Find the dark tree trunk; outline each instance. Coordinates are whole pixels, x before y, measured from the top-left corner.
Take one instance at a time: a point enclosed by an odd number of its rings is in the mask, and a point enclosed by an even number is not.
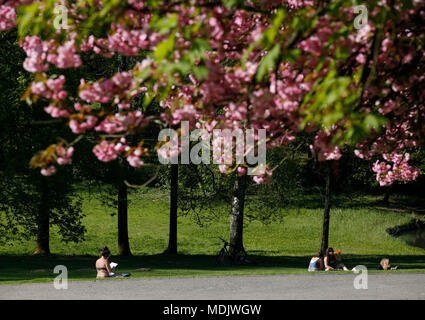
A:
[[[230,225],[230,253],[233,257],[243,250],[243,226],[244,206],[247,177],[246,174],[242,176],[238,176],[235,181],[232,198],[232,203]]]
[[[390,194],[391,196],[392,191],[392,187],[390,186],[391,187],[387,187],[385,193],[383,200],[383,201],[385,204],[389,204]]]
[[[131,256],[132,254],[130,249],[128,233],[128,209],[127,190],[127,186],[124,181],[120,181],[118,187],[118,255],[127,256]],[[119,170],[120,175],[118,179],[126,179],[128,174],[128,167],[120,158],[119,165],[120,163]],[[119,64],[117,68],[117,72],[125,71],[127,67],[127,61],[125,56],[118,55],[118,62]]]
[[[36,246],[34,254],[39,255],[50,255],[49,238],[50,216],[50,212],[47,203],[49,195],[48,194],[48,186],[42,182],[41,189],[42,194],[41,195],[41,203],[40,203],[37,221],[37,233]]]
[[[166,252],[169,254],[177,254],[177,220],[178,198],[178,164],[171,164],[171,175],[170,206],[170,212],[169,235],[169,239],[168,248]]]
[[[326,249],[328,248],[329,230],[330,215],[331,199],[331,192],[330,188],[331,182],[331,163],[327,160],[326,167],[326,175],[325,179],[326,181],[325,200],[325,204],[323,220],[323,229],[322,234],[321,253],[325,254]]]
[[[119,184],[118,191],[118,255],[131,256],[131,252],[129,244],[128,231],[128,211],[127,190],[127,186],[123,181]]]

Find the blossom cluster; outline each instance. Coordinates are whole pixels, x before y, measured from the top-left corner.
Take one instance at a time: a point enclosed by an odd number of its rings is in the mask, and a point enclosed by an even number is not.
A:
[[[383,156],[386,161],[381,161],[377,160],[373,166],[373,171],[376,172],[376,178],[381,186],[388,186],[392,185],[396,181],[410,181],[414,180],[418,177],[419,173],[419,169],[412,168],[408,163],[410,157],[410,153],[400,154],[394,153],[390,155],[384,153]]]
[[[148,152],[147,148],[143,148],[140,146],[136,147],[131,147],[127,145],[125,137],[118,140],[120,141],[112,142],[104,140],[98,144],[92,149],[99,161],[106,162],[112,161],[118,158],[118,156],[124,152],[128,152],[127,160],[131,166],[136,167],[142,166],[145,162],[140,158]]]
[[[70,164],[72,162],[72,158],[74,151],[74,147],[65,148],[61,145],[53,145],[48,148],[45,152],[38,155],[33,158],[32,161],[41,161],[41,168],[42,166],[41,173],[42,175],[47,176],[53,175],[56,171],[55,163],[62,165]]]
[[[415,0],[408,9],[400,0],[390,7],[386,0],[375,1],[368,24],[359,30],[347,26],[352,25],[355,15],[348,0],[337,15],[334,10],[313,1],[303,0],[267,0],[228,7],[219,1],[207,4],[204,0],[174,2],[156,1],[154,6],[149,2],[132,0],[113,12],[104,37],[95,37],[92,33],[80,39],[77,30],[44,41],[37,36],[27,36],[20,42],[27,56],[23,66],[27,71],[47,76],[51,64],[60,69],[82,67],[81,53],[89,51],[108,58],[116,54],[135,56],[148,52],[148,57],[131,70],[117,72],[112,77],[91,82],[82,78],[77,97],[70,97],[63,87],[65,79],[63,75],[43,81],[36,80],[31,87],[32,92],[50,101],[45,110],[53,116],[69,118],[69,126],[76,135],[92,130],[104,136],[92,150],[100,161],[111,161],[122,155],[133,167],[142,165],[143,147],[126,145],[125,137],[147,126],[151,120],[139,111],[130,111],[132,99],[142,94],[151,96],[161,92],[162,125],[172,127],[189,120],[190,128],[201,127],[211,132],[215,129],[246,130],[250,128],[267,130],[267,148],[287,146],[302,131],[315,132],[315,138],[311,149],[321,161],[338,160],[341,156],[340,145],[350,143],[347,132],[362,125],[359,119],[385,117],[387,124],[375,124],[357,145],[355,153],[360,158],[369,159],[376,154],[398,154],[423,143],[425,107],[424,76],[425,52],[422,48],[422,24],[416,23],[425,17],[425,0]],[[395,166],[388,170],[385,162],[375,163],[374,170],[379,170],[379,179],[388,183],[396,179],[411,180],[417,178],[417,170],[407,166],[408,155],[399,160],[391,160]],[[33,1],[4,1],[0,6],[0,29],[8,29],[16,23],[13,8]],[[231,165],[220,164],[220,172],[236,171],[240,175],[246,174],[247,163],[238,164],[232,156]],[[76,26],[88,17],[78,14],[78,5],[73,5],[73,22]],[[380,20],[386,10],[390,10],[397,21],[386,20],[380,32]],[[268,169],[254,180],[258,183],[268,182],[272,173]],[[302,29],[300,20],[313,22],[307,31]],[[357,94],[355,102],[344,103],[353,93]],[[181,152],[180,147],[165,155],[171,157]],[[124,140],[107,137],[112,134],[121,134]],[[92,104],[100,104],[102,112],[92,108]],[[102,1],[96,1],[95,5],[102,10]],[[328,90],[325,98],[322,90]]]
[[[67,68],[76,68],[81,66],[82,62],[80,56],[76,53],[77,49],[75,44],[75,40],[72,39],[61,45],[56,44],[54,40],[47,41],[43,41],[37,36],[26,36],[21,43],[21,45],[27,55],[23,65],[26,70],[33,73],[41,73],[49,70],[49,63],[53,64],[57,67],[62,69]]]

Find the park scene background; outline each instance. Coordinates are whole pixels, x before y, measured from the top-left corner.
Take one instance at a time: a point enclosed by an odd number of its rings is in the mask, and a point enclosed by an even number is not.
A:
[[[70,12],[78,40],[70,46],[70,31],[56,32],[53,26],[55,1],[2,1],[0,5],[0,140],[0,284],[53,281],[55,265],[66,265],[70,280],[91,280],[96,278],[95,262],[104,246],[108,246],[120,272],[131,272],[131,278],[306,273],[310,258],[328,246],[341,251],[343,262],[350,268],[363,264],[372,272],[425,272],[424,198],[425,180],[423,77],[425,63],[423,26],[418,22],[425,13],[423,1],[395,1],[394,6],[370,2],[370,27],[361,44],[347,44],[345,40],[359,32],[352,24],[356,14],[342,15],[340,11],[350,7],[351,1],[290,2],[254,1],[252,6],[241,1],[164,3],[157,1],[103,1],[98,6],[77,8],[91,19],[78,18]],[[247,127],[251,120],[258,128],[271,128],[268,138],[282,137],[279,143],[267,142],[267,174],[255,180],[246,175],[246,165],[230,165],[224,168],[214,164],[159,164],[157,152],[159,130],[165,127],[177,128],[181,120],[190,120],[192,128],[200,118],[219,127]],[[140,32],[139,22],[119,20],[131,15],[122,8],[143,14],[150,12],[149,28],[160,35],[160,41],[144,44],[125,38],[122,28]],[[285,77],[287,63],[303,76],[304,93],[282,93],[272,87],[273,77]],[[376,168],[383,154],[408,154],[409,166],[394,169],[409,173],[392,176]],[[236,251],[245,250],[251,263],[217,263],[217,256],[223,245],[221,238],[231,242]],[[280,97],[284,94],[297,108],[280,112],[277,103],[263,97],[255,100],[251,94],[263,90]],[[255,28],[241,27],[240,19],[249,26],[253,16],[262,18],[253,25],[263,24],[256,42],[247,37]],[[326,33],[325,45],[302,46],[316,31]],[[98,43],[85,51],[79,42],[94,34],[96,39],[108,39],[109,45]],[[175,12],[185,15],[206,15],[197,25],[179,20]],[[233,43],[235,51],[216,60],[205,54],[226,48]],[[400,268],[392,271],[374,271],[383,257]],[[126,70],[133,70],[132,78],[145,81],[148,89],[139,91],[142,82],[131,83],[131,90],[120,83],[128,83]],[[114,145],[117,154],[107,159],[102,158],[104,140]],[[257,66],[252,73],[238,78],[246,59]],[[156,65],[148,74],[138,69],[149,56]],[[219,102],[213,92],[223,86],[221,76],[229,82]],[[322,17],[340,28],[323,31]],[[373,52],[386,52],[391,46],[394,61]],[[41,42],[29,35],[53,42],[52,46],[37,47]],[[116,114],[137,119],[128,126],[128,119],[107,118]],[[189,49],[179,46],[179,37],[190,42]],[[195,90],[203,84],[209,88],[208,94]],[[223,75],[215,75],[217,64],[224,68]],[[233,102],[246,109],[246,113],[230,106]],[[110,79],[118,80],[119,85],[104,84]],[[11,19],[11,9],[17,10],[18,18]],[[120,143],[134,148],[123,152]],[[377,142],[381,147],[366,156]],[[251,58],[249,52],[266,52]],[[94,121],[101,127],[95,130],[89,121]],[[392,40],[393,46],[385,45],[384,38]],[[252,99],[249,105],[244,104],[245,95]],[[321,55],[329,55],[319,63],[316,58]],[[404,35],[403,23],[408,23],[409,29]],[[103,100],[109,89],[114,95]],[[393,88],[391,94],[383,93],[387,87]],[[164,74],[172,79],[164,85]],[[257,112],[266,115],[259,121]]]

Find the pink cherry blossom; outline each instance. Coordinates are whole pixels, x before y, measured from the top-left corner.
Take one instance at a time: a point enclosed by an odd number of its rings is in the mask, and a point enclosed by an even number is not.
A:
[[[119,153],[122,152],[121,148],[117,149],[114,143],[111,143],[105,140],[102,141],[102,142],[96,145],[93,149],[93,153],[95,154],[99,161],[105,162],[109,162],[113,160],[117,159]]]
[[[46,168],[41,169],[41,174],[45,176],[50,176],[56,173],[56,169],[53,165]]]

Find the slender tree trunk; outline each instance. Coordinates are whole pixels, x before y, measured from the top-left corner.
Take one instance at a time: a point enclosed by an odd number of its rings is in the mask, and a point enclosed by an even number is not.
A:
[[[127,186],[123,181],[119,183],[118,192],[118,255],[128,256],[132,255],[129,244],[128,231],[128,211],[127,190]]]
[[[385,193],[383,200],[383,201],[385,204],[389,204],[390,194],[391,196],[392,191],[392,187],[390,186],[391,187],[387,187]]]
[[[131,256],[132,254],[130,249],[128,233],[128,209],[127,190],[127,186],[124,181],[120,181],[118,187],[118,255],[127,256]],[[127,64],[126,57],[118,54],[118,63],[117,72],[126,71]],[[119,164],[119,171],[120,175],[119,179],[126,179],[128,169],[127,165],[123,163],[122,159],[120,159]]]
[[[166,252],[170,254],[177,254],[177,220],[178,198],[178,164],[171,164],[171,180],[170,203],[170,212],[169,235],[169,239],[168,248]]]
[[[41,189],[42,194],[41,195],[41,202],[39,208],[37,223],[38,223],[37,228],[38,228],[37,233],[36,246],[34,254],[39,255],[50,255],[49,238],[50,216],[50,212],[47,204],[48,198],[48,186],[42,182]]]
[[[331,163],[327,160],[326,167],[326,176],[325,180],[326,180],[325,203],[324,213],[323,220],[323,229],[322,234],[321,253],[325,254],[326,249],[328,248],[329,230],[330,215],[331,199],[331,192],[330,188],[331,180]]]
[[[236,178],[233,191],[232,201],[232,205],[230,223],[230,253],[233,257],[243,250],[243,222],[244,210],[245,194],[247,178],[247,174]]]

